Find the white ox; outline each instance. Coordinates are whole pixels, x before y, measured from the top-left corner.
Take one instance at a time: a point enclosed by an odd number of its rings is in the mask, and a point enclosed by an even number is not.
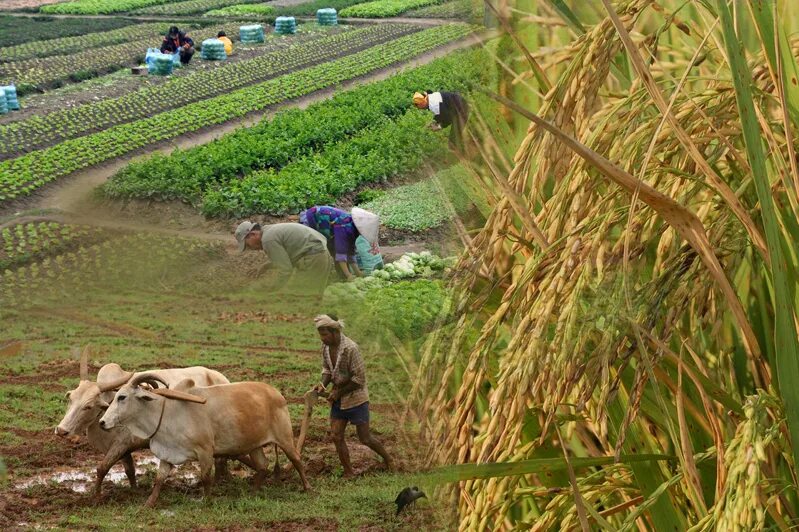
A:
[[[100,429],[99,420],[113,399],[116,390],[135,376],[141,374],[124,371],[117,363],[106,364],[98,372],[96,383],[88,379],[87,359],[88,352],[85,348],[81,358],[80,382],[77,388],[66,393],[69,402],[66,414],[55,429],[55,434],[63,437],[76,436],[86,436],[90,444],[105,455],[97,470],[97,476],[94,491],[95,496],[100,496],[102,481],[112,466],[121,459],[131,486],[136,487],[135,466],[130,452],[149,447],[147,439],[136,437],[123,427],[108,431]],[[146,373],[154,376],[171,385],[175,384],[186,378],[209,384],[225,384],[230,382],[221,372],[202,367],[157,370]]]
[[[117,392],[109,408],[100,420],[100,426],[108,430],[124,425],[135,437],[149,439],[151,452],[161,460],[155,483],[146,505],[155,506],[162,485],[174,466],[190,461],[199,461],[205,496],[210,495],[214,457],[234,456],[248,454],[256,470],[255,487],[260,487],[267,474],[267,461],[262,447],[272,442],[282,449],[299,473],[304,489],[310,489],[300,456],[294,444],[292,427],[286,400],[278,390],[266,383],[248,382],[210,386],[196,386],[192,379],[187,379],[170,389],[158,388],[159,384],[168,384],[153,373],[136,376]],[[142,387],[146,383],[152,387]]]

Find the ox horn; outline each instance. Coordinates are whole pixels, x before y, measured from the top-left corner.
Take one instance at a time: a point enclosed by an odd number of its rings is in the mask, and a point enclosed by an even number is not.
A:
[[[170,387],[168,385],[164,380],[157,376],[149,373],[144,373],[139,375],[130,381],[130,385],[135,387],[143,383],[149,384],[155,388],[158,388],[158,384],[162,384],[166,388]]]
[[[176,390],[166,389],[156,389],[150,391],[153,393],[167,398],[185,401],[203,404],[206,403],[206,398],[180,391]]]
[[[80,381],[88,380],[88,365],[89,347],[87,344],[82,350],[80,356]],[[77,351],[77,348],[74,350]]]
[[[105,392],[115,390],[119,388],[125,384],[129,381],[133,374],[132,372],[124,372],[124,375],[113,381],[107,383],[101,384],[97,384],[101,392]]]

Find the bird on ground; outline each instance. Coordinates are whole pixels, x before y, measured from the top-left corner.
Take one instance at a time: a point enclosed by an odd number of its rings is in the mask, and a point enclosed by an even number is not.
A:
[[[413,487],[406,487],[399,493],[395,501],[397,505],[397,510],[396,515],[399,515],[402,509],[413,503],[420,498],[427,498],[425,493],[415,486]]]

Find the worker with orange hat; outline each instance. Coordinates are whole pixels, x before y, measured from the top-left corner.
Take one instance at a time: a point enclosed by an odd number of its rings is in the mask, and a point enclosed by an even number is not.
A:
[[[451,126],[449,141],[451,146],[461,151],[463,150],[463,130],[467,122],[469,110],[466,100],[457,92],[437,92],[426,91],[413,93],[413,103],[417,108],[430,110],[434,116],[434,122],[429,126],[434,130],[439,130]]]

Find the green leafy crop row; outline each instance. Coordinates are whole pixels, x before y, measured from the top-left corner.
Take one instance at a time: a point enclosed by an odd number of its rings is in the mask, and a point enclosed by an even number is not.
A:
[[[392,228],[413,231],[421,231],[437,227],[452,217],[456,211],[461,211],[468,207],[469,201],[457,188],[457,182],[467,178],[465,170],[459,165],[440,172],[429,179],[389,190],[378,198],[362,205],[362,208],[380,215],[382,224]]]
[[[82,35],[59,38],[43,41],[29,42],[10,47],[0,48],[0,62],[18,61],[40,57],[68,54],[124,42],[137,41],[140,49],[142,40],[163,34],[168,30],[169,23],[148,23],[129,26],[109,31],[104,31]]]
[[[186,150],[178,150],[167,156],[157,154],[143,161],[131,163],[112,178],[106,186],[106,192],[113,196],[154,197],[161,199],[177,199],[198,203],[206,189],[222,186],[229,181],[259,169],[279,169],[296,159],[353,135],[384,117],[397,117],[409,108],[410,95],[420,87],[445,86],[453,90],[464,90],[464,80],[477,80],[485,71],[485,55],[480,49],[456,53],[423,66],[397,74],[385,80],[340,93],[331,99],[316,103],[304,110],[292,109],[280,112],[271,120],[266,120],[255,126],[239,130],[213,142]]]
[[[57,254],[77,241],[86,237],[90,233],[87,227],[60,224],[55,222],[31,222],[33,223],[19,224],[0,230],[0,270],[15,267],[44,256]]]
[[[117,17],[105,17],[101,19],[77,18],[70,18],[66,19],[44,16],[21,17],[4,15],[0,15],[0,47],[6,47],[15,46],[23,43],[32,42],[42,45],[41,41],[46,41],[71,36],[78,36],[94,32],[105,32],[135,24],[135,21]]]
[[[255,3],[263,2],[263,0],[186,0],[182,1],[164,3],[136,10],[132,14],[157,15],[187,15],[206,12],[210,10],[223,8],[231,5]]]
[[[116,13],[129,11],[147,6],[159,4],[168,2],[165,0],[72,0],[74,1],[63,2],[42,6],[39,12],[51,14],[81,14],[90,15]]]
[[[119,235],[110,240],[103,233],[89,231],[88,242],[79,243],[66,249],[62,248],[37,260],[12,269],[0,270],[0,307],[23,305],[30,300],[32,291],[39,291],[38,295],[45,298],[62,299],[92,286],[111,285],[117,287],[147,286],[150,281],[142,279],[143,274],[135,257],[147,256],[150,264],[163,267],[163,274],[167,276],[182,269],[170,268],[169,264],[190,263],[199,256],[217,253],[222,246],[187,238],[141,233]]]
[[[463,37],[473,30],[469,25],[452,24],[428,29],[333,61],[302,70],[224,95],[195,103],[134,122],[113,127],[98,133],[66,141],[52,147],[25,155],[15,159],[0,162],[0,201],[5,201],[31,192],[46,183],[75,171],[127,154],[136,149],[214,124],[221,123],[290,98],[294,98],[405,60],[437,47],[449,41]]]
[[[70,79],[79,81],[90,78],[102,73],[116,70],[125,66],[132,66],[143,60],[147,47],[160,47],[163,35],[154,30],[149,40],[142,40],[83,50],[74,54],[31,59],[9,63],[0,63],[0,78],[14,82],[25,92],[32,88],[39,89],[56,85]],[[199,30],[191,35],[197,42],[207,38],[215,37],[219,28]],[[234,31],[237,27],[231,26],[227,30]]]
[[[316,204],[326,204],[365,183],[385,181],[391,177],[418,167],[424,159],[435,155],[444,156],[446,144],[443,137],[425,127],[430,118],[413,109],[395,121],[384,118],[376,125],[361,131],[356,136],[329,147],[325,150],[294,161],[279,171],[270,170],[253,173],[240,180],[231,181],[220,189],[207,192],[203,199],[202,211],[209,216],[242,216],[256,213],[281,214],[296,212]]]
[[[315,15],[316,11],[321,8],[333,8],[340,12],[342,9],[361,2],[363,0],[312,0],[310,1],[295,5],[282,7],[277,8],[277,15],[296,16],[311,16]]]
[[[259,4],[238,4],[222,8],[209,11],[203,16],[233,16],[246,17],[252,15],[262,16],[274,14],[275,8],[269,5]]]
[[[391,24],[370,26],[314,39],[245,60],[222,65],[213,69],[196,71],[186,76],[174,77],[162,84],[145,87],[118,97],[38,116],[0,126],[0,159],[13,156],[21,151],[28,151],[83,134],[87,131],[106,128],[148,116],[222,94],[327,60],[355,52],[418,30],[417,26]]]
[[[374,1],[357,4],[344,9],[338,14],[342,17],[367,18],[380,18],[396,16],[409,10],[440,3],[443,0],[376,0]]]

